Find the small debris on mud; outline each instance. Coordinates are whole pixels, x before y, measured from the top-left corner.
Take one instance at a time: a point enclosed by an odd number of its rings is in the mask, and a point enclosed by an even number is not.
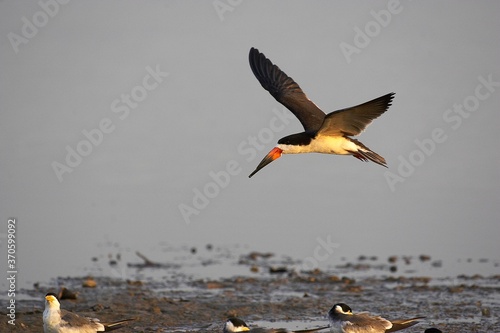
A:
[[[87,277],[82,283],[82,287],[85,288],[95,288],[97,286],[97,282],[91,277]]]
[[[222,325],[228,316],[238,316],[250,323],[260,322],[268,327],[285,326],[290,329],[304,329],[329,324],[325,316],[333,304],[341,302],[348,304],[355,312],[366,311],[391,319],[419,316],[427,317],[419,324],[404,331],[407,333],[422,333],[426,328],[435,327],[446,333],[465,332],[500,332],[500,275],[487,276],[474,273],[444,278],[437,278],[426,276],[409,276],[391,269],[400,258],[412,265],[425,265],[438,269],[430,261],[430,256],[415,256],[418,260],[409,260],[410,256],[391,256],[386,263],[377,262],[377,258],[365,256],[364,262],[347,263],[327,269],[311,268],[301,271],[297,262],[286,258],[281,260],[271,253],[255,252],[235,258],[226,267],[235,266],[245,273],[229,277],[213,278],[194,278],[182,270],[188,267],[175,263],[156,263],[137,252],[143,263],[139,264],[121,264],[126,268],[136,270],[138,274],[116,277],[96,276],[92,277],[56,278],[48,283],[36,282],[33,289],[20,289],[16,303],[16,325],[9,325],[6,320],[0,321],[0,332],[43,332],[42,314],[44,309],[44,294],[59,291],[62,308],[85,316],[96,317],[103,321],[112,321],[128,318],[138,319],[116,332],[222,332]],[[220,258],[201,258],[206,265],[199,264],[198,270],[210,269],[220,262]],[[0,299],[0,315],[7,316],[7,299]],[[155,278],[148,277],[147,272],[155,272]],[[198,255],[202,255],[205,250],[201,247]],[[212,248],[210,253],[216,253],[218,248]]]

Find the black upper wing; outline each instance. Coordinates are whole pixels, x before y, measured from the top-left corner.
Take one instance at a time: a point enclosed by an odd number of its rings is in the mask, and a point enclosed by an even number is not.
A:
[[[263,87],[279,102],[289,109],[299,120],[306,131],[315,131],[319,129],[322,124],[326,114],[318,108],[305,94],[296,82],[282,71],[261,53],[256,48],[251,48],[249,54],[249,60],[250,66],[254,74]]]

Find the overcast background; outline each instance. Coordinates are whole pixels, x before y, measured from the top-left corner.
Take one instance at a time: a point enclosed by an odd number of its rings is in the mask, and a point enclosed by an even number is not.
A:
[[[5,267],[7,218],[17,217],[18,280],[31,281],[74,273],[105,249],[96,246],[107,243],[150,253],[156,244],[225,245],[242,244],[253,250],[271,251],[299,258],[311,257],[321,238],[339,244],[326,263],[336,262],[340,256],[407,254],[427,253],[440,258],[497,258],[500,251],[500,154],[498,134],[500,123],[499,1],[401,1],[399,5],[386,1],[75,1],[63,5],[49,0],[26,2],[0,1],[0,158],[1,266]],[[314,154],[286,155],[263,169],[251,179],[247,177],[279,138],[302,130],[298,120],[280,116],[284,109],[261,87],[248,66],[249,47],[256,47],[302,86],[308,97],[326,112],[362,103],[390,92],[396,93],[392,107],[358,138],[388,161],[389,170],[351,157]],[[79,165],[57,177],[53,164],[66,165],[67,149],[88,151]],[[108,132],[91,147],[82,131],[94,131],[103,123]],[[453,108],[466,103],[471,112],[455,113]],[[122,99],[126,94],[136,96],[128,106]],[[368,28],[368,39],[356,36]],[[415,142],[427,142],[427,153]],[[429,143],[435,131],[440,142]],[[210,173],[221,176],[217,186]],[[228,169],[233,173],[223,178],[221,171]],[[157,78],[149,77],[151,71],[161,72]],[[498,83],[484,87],[484,80]],[[347,57],[341,48],[353,50]]]

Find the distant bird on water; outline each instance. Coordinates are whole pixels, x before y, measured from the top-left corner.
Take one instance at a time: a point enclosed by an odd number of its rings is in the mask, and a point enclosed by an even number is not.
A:
[[[350,137],[358,135],[375,119],[388,110],[395,93],[390,93],[365,103],[326,114],[308,98],[296,82],[255,48],[251,48],[249,54],[249,63],[254,74],[263,87],[279,102],[289,109],[298,119],[304,127],[304,132],[293,134],[280,139],[277,146],[268,153],[253,172],[248,176],[251,177],[261,169],[284,154],[315,153],[346,155],[351,155],[363,161],[370,160],[387,168],[384,158],[371,150],[359,141]]]
[[[418,323],[418,319],[422,319],[425,317],[416,317],[409,319],[394,320],[390,321],[379,316],[373,316],[365,312],[356,313],[352,313],[352,309],[347,305],[343,303],[339,303],[334,305],[328,314],[330,325],[330,331],[333,333],[381,333],[398,331],[412,326]]]
[[[55,294],[49,292],[45,297],[45,309],[43,313],[44,333],[85,333],[108,332],[123,327],[129,321],[136,320],[134,319],[129,319],[108,323],[101,323],[98,319],[92,318],[82,317],[74,313],[61,309],[60,308],[60,304]]]

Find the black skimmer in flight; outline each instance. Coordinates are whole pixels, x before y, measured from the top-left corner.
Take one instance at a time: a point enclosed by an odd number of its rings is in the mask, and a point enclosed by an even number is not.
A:
[[[359,141],[350,137],[358,135],[375,119],[385,112],[391,104],[395,93],[390,93],[365,103],[326,114],[308,98],[296,82],[255,48],[251,48],[249,54],[249,63],[254,74],[263,87],[279,102],[289,109],[298,119],[304,127],[304,132],[293,134],[280,139],[277,146],[272,149],[249,176],[250,178],[261,169],[284,154],[313,153],[320,153],[346,155],[351,155],[363,161],[370,160],[387,168],[385,159],[371,150]]]
[[[328,326],[309,329],[292,331],[288,329],[284,328],[266,328],[258,327],[250,329],[244,321],[238,318],[234,317],[230,317],[225,323],[223,329],[223,333],[234,333],[238,332],[257,333],[310,333],[329,328]]]
[[[93,318],[82,317],[76,314],[60,308],[60,304],[55,294],[49,292],[45,297],[45,309],[43,313],[44,333],[83,333],[106,332],[114,330],[123,327],[126,323],[136,319],[129,319],[108,323],[101,322],[97,319]]]
[[[417,317],[409,319],[402,319],[390,321],[379,316],[373,316],[365,312],[353,314],[351,308],[347,305],[343,303],[339,303],[334,305],[328,314],[330,325],[330,331],[333,333],[381,333],[398,331],[413,326],[419,322],[417,321],[426,317]]]

